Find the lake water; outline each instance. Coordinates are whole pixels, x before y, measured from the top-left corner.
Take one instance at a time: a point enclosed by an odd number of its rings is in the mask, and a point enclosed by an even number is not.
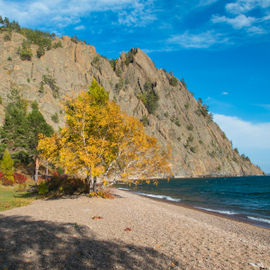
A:
[[[182,179],[160,180],[159,184],[157,187],[153,184],[140,183],[139,186],[119,184],[115,187],[122,189],[132,191],[144,196],[173,202],[187,205],[199,209],[210,212],[228,216],[243,221],[270,228],[270,176],[259,177],[255,176],[253,177],[214,178]]]

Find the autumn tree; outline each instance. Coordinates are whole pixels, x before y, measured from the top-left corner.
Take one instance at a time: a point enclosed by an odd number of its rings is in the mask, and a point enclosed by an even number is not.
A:
[[[121,111],[119,106],[115,102],[110,102],[108,93],[94,80],[88,92],[83,92],[76,98],[69,98],[66,103],[65,107],[66,117],[66,123],[65,127],[51,137],[42,136],[39,142],[38,148],[42,156],[55,165],[64,168],[67,174],[82,174],[86,176],[90,191],[96,191],[96,183],[97,177],[104,181],[111,179],[129,181],[149,179],[155,176],[167,176],[171,173],[168,161],[168,153],[161,150],[160,146],[155,138],[150,137],[145,134],[143,124],[138,120]]]
[[[14,166],[14,162],[11,157],[7,148],[4,153],[3,157],[0,163],[0,167],[1,171],[6,179],[11,183],[14,183],[14,176],[13,178],[14,169],[13,164]]]

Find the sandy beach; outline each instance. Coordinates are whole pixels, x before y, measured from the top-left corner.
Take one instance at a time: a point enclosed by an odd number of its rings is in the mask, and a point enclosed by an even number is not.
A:
[[[270,230],[235,221],[184,207],[142,197],[125,191],[113,190],[117,197],[113,200],[96,198],[90,199],[85,196],[52,200],[42,200],[34,201],[31,205],[2,212],[0,216],[0,269],[143,269],[270,269]]]

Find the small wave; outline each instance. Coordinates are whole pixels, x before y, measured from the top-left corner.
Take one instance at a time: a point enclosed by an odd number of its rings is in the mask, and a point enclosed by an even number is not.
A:
[[[148,197],[152,198],[163,199],[168,201],[179,202],[182,200],[178,198],[173,198],[169,196],[165,195],[161,195],[151,194],[146,193],[136,192],[137,194]]]
[[[195,208],[203,210],[210,212],[213,212],[221,214],[232,215],[236,215],[237,213],[232,211],[226,210],[218,210],[206,208],[200,207],[195,207]]]
[[[129,189],[125,188],[117,188],[117,189],[127,191],[131,191]]]
[[[270,224],[270,220],[269,219],[259,218],[248,216],[247,218],[255,221],[262,222]]]

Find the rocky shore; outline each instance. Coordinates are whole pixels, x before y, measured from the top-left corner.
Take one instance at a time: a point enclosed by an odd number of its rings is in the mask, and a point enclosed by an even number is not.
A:
[[[84,195],[77,197],[35,201],[31,205],[2,212],[0,216],[0,268],[7,269],[246,269],[270,269],[270,230],[231,220],[221,217],[175,205],[145,198],[125,191],[113,190],[116,199],[90,199]]]

